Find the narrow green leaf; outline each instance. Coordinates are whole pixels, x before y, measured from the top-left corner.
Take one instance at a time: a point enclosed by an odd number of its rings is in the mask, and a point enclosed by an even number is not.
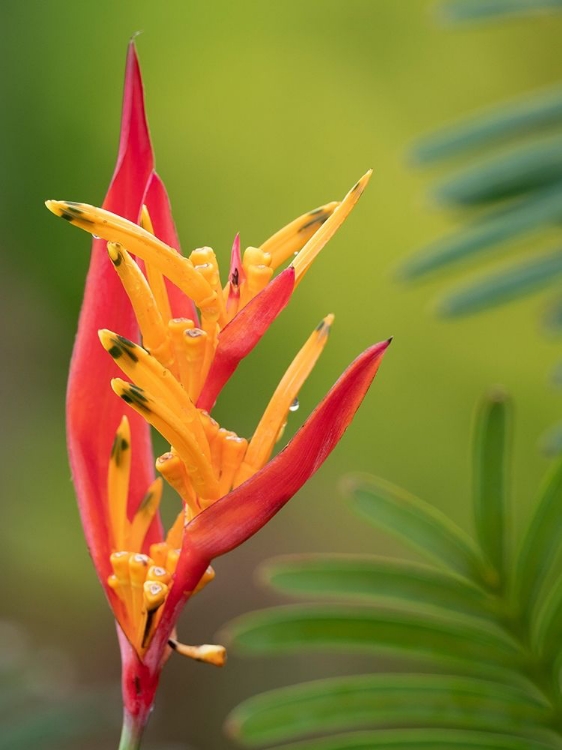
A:
[[[270,750],[372,750],[377,747],[383,750],[554,750],[560,746],[556,743],[544,742],[535,739],[514,737],[510,735],[466,730],[436,729],[391,729],[375,732],[358,732],[321,739],[295,743],[275,747]]]
[[[497,20],[515,16],[537,15],[562,10],[562,0],[450,0],[439,8],[439,13],[445,22],[455,24],[470,22],[490,20]]]
[[[489,212],[482,218],[475,220],[459,231],[426,247],[418,252],[403,264],[399,272],[399,277],[404,280],[413,280],[459,261],[473,256],[489,248],[540,228],[558,222],[562,217],[562,195],[561,182],[535,191],[530,195],[510,202],[508,206]]]
[[[523,193],[530,192],[562,179],[562,139],[558,137],[545,142],[535,143],[525,147],[520,147],[498,157],[484,161],[463,171],[440,183],[434,190],[434,194],[439,201],[448,205],[468,206],[507,199]]]
[[[446,317],[458,317],[470,314],[505,303],[529,294],[552,284],[562,273],[562,250],[558,250],[483,278],[476,282],[451,293],[439,301],[437,305],[437,313]]]
[[[386,481],[376,478],[356,476],[347,478],[343,490],[353,497],[357,506],[368,519],[377,525],[395,534],[408,544],[435,561],[459,574],[480,584],[485,578],[486,570],[485,565],[473,540],[442,513],[427,503]]]
[[[491,108],[437,132],[419,141],[412,151],[413,159],[418,163],[431,163],[494,143],[505,143],[507,138],[517,136],[562,123],[562,87],[557,85]],[[474,8],[478,7],[480,3],[471,3]]]
[[[227,721],[227,731],[236,739],[250,746],[290,740],[307,734],[326,734],[347,729],[380,726],[449,727],[459,729],[491,730],[534,735],[552,720],[552,710],[548,705],[531,699],[519,689],[480,679],[443,675],[375,674],[322,680],[274,690],[246,700],[233,711]]]
[[[532,643],[533,649],[539,656],[542,663],[549,669],[555,665],[562,654],[562,577],[559,577],[546,596],[543,605],[540,609],[532,628]]]
[[[229,623],[224,636],[237,648],[244,652],[258,654],[317,649],[333,649],[366,653],[377,653],[387,651],[411,657],[417,656],[452,665],[468,674],[492,675],[503,674],[509,669],[510,679],[517,679],[511,670],[521,670],[526,658],[518,645],[505,631],[484,621],[461,616],[447,617],[418,612],[414,613],[340,605],[312,605],[279,607],[248,614]]]
[[[260,569],[260,575],[267,584],[282,592],[294,595],[358,598],[368,603],[395,601],[412,606],[418,605],[431,606],[477,616],[490,617],[497,613],[497,600],[479,587],[462,577],[424,565],[375,556],[339,555],[297,555],[275,558],[266,562]]]
[[[562,525],[559,521],[562,517],[562,460],[558,460],[552,468],[544,482],[538,505],[521,545],[517,559],[514,584],[515,596],[520,609],[521,616],[526,623],[532,622],[535,608],[545,580],[562,546]]]
[[[498,589],[502,589],[502,584],[505,580],[506,558],[506,539],[505,516],[507,496],[508,468],[508,458],[507,454],[510,435],[510,405],[504,393],[497,391],[483,401],[477,414],[474,438],[473,481],[475,520],[478,540],[484,553],[490,561],[498,577]]]

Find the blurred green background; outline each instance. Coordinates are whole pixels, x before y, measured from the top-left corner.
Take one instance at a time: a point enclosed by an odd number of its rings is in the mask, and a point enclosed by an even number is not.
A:
[[[347,510],[336,489],[339,476],[352,470],[371,471],[421,494],[464,526],[468,526],[468,443],[474,403],[486,387],[501,382],[516,398],[515,487],[516,526],[526,519],[546,463],[537,450],[538,435],[562,412],[562,398],[544,382],[559,347],[536,333],[538,297],[455,323],[433,320],[428,304],[440,280],[406,290],[393,281],[394,269],[413,250],[446,230],[448,221],[423,199],[427,176],[410,169],[405,154],[416,137],[483,106],[562,80],[559,46],[562,18],[554,16],[450,31],[436,25],[429,0],[311,0],[153,3],[146,0],[65,4],[7,0],[0,9],[3,30],[0,135],[3,184],[1,209],[0,302],[4,347],[1,372],[3,423],[1,460],[3,493],[0,558],[4,572],[1,617],[24,627],[33,645],[65,650],[83,685],[115,684],[119,674],[118,650],[111,617],[86,552],[67,466],[64,433],[65,380],[88,260],[89,238],[51,216],[42,206],[46,198],[101,202],[115,163],[126,46],[132,32],[143,30],[138,42],[158,169],[168,188],[184,250],[210,244],[225,265],[234,233],[240,230],[243,246],[260,243],[280,226],[308,209],[342,196],[370,166],[374,177],[356,210],[324,252],[269,335],[239,371],[216,408],[220,423],[249,436],[286,365],[317,322],[330,311],[337,315],[332,337],[318,368],[301,393],[301,410],[291,416],[288,438],[355,355],[372,342],[395,335],[393,346],[356,420],[325,467],[265,530],[216,566],[218,579],[188,606],[180,624],[180,637],[189,643],[209,642],[227,618],[274,601],[251,578],[257,562],[272,554],[303,551],[394,552],[386,537],[372,550],[372,530]],[[211,749],[229,746],[220,733],[223,717],[240,699],[270,686],[353,670],[360,661],[315,656],[245,661],[232,656],[225,671],[172,658],[167,666],[146,744]],[[117,746],[110,734],[91,748]]]

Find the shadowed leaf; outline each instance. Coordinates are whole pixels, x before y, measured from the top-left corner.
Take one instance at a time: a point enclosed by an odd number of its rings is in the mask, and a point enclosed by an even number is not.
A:
[[[510,407],[504,394],[498,391],[483,401],[477,415],[474,439],[473,469],[474,475],[474,507],[477,536],[483,551],[492,565],[498,578],[498,589],[505,582],[506,538],[505,518],[507,495],[507,453],[510,429]]]
[[[562,0],[450,0],[439,7],[439,15],[447,23],[461,23],[491,20],[498,20],[514,16],[534,15],[549,12],[562,11]]]
[[[561,649],[562,637],[562,578],[561,576],[547,593],[542,609],[540,609],[532,630],[533,646],[545,666],[549,669],[556,668]]]
[[[562,461],[559,460],[548,475],[543,487],[538,505],[529,527],[523,539],[517,560],[514,583],[516,597],[523,621],[530,622],[545,579],[562,546],[562,526],[560,522],[562,515]]]
[[[512,638],[500,628],[483,621],[457,615],[453,617],[381,610],[365,607],[335,605],[308,605],[280,607],[249,614],[231,621],[225,634],[235,647],[246,653],[269,653],[326,648],[367,653],[376,653],[387,650],[403,655],[426,658],[449,664],[468,673],[505,674],[505,670],[521,668],[523,656],[520,648]]]
[[[480,583],[485,576],[484,563],[473,540],[442,513],[427,503],[388,482],[370,477],[349,477],[343,487],[344,492],[354,498],[356,505],[366,517],[377,525],[397,535],[410,546],[466,578],[473,579]]]
[[[469,206],[506,199],[550,184],[562,180],[562,139],[558,137],[544,142],[534,143],[529,146],[513,149],[507,154],[481,162],[456,174],[452,177],[438,184],[434,191],[435,197],[443,204]]]
[[[518,689],[479,679],[442,675],[420,675],[376,674],[321,680],[271,691],[245,701],[228,718],[227,729],[232,736],[247,745],[267,744],[287,740],[307,734],[326,733],[353,728],[399,725],[484,729],[534,735],[552,718],[552,710],[545,704],[531,699]]]
[[[474,255],[494,246],[546,225],[558,222],[562,217],[562,184],[558,182],[550,186],[535,191],[529,196],[513,201],[506,207],[499,208],[474,221],[461,230],[422,249],[403,264],[399,272],[401,280],[413,280],[456,262]]]
[[[265,563],[260,570],[261,578],[275,589],[293,595],[319,597],[358,598],[369,603],[392,600],[409,606],[422,605],[484,617],[492,617],[497,608],[496,601],[482,589],[464,578],[424,565],[374,556],[319,555],[299,556],[295,555],[273,559]]]
[[[520,297],[550,285],[562,274],[562,250],[557,250],[506,270],[486,277],[443,298],[437,304],[438,313],[446,317],[457,317],[481,311]]]
[[[552,126],[562,124],[562,88],[558,85],[519,98],[511,102],[498,105],[419,140],[412,152],[413,161],[421,164],[435,162],[498,142],[504,143],[507,138],[521,135]],[[472,8],[479,8],[479,3],[471,2]]]
[[[374,732],[359,732],[322,739],[302,742],[276,747],[270,750],[370,750],[377,748],[384,750],[531,750],[552,750],[559,745],[528,738],[522,738],[491,732],[481,732],[466,730],[436,729],[393,729]]]

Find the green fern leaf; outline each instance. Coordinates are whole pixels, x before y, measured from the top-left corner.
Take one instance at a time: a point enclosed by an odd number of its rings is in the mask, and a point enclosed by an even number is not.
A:
[[[539,599],[546,579],[551,570],[552,566],[562,547],[562,527],[560,521],[562,517],[562,460],[559,460],[549,474],[544,484],[536,511],[525,535],[517,558],[514,582],[515,596],[521,615],[525,622],[531,622],[534,609]]]
[[[495,749],[562,748],[562,578],[556,560],[562,545],[562,460],[546,479],[535,513],[513,559],[507,526],[507,457],[511,430],[510,407],[505,395],[490,393],[476,416],[473,446],[475,541],[425,502],[379,479],[354,478],[345,484],[362,514],[445,567],[441,570],[418,564],[356,556],[294,556],[273,561],[264,568],[261,577],[280,591],[302,595],[338,597],[338,603],[277,607],[240,617],[227,628],[232,645],[249,654],[308,653],[319,648],[366,655],[387,652],[415,663],[421,660],[442,670],[440,674],[380,674],[339,677],[276,690],[247,700],[233,712],[229,724],[232,736],[247,745],[290,741],[306,735],[329,733],[333,736],[285,745],[276,750],[350,750],[354,748],[482,748]],[[380,729],[339,735],[332,733],[376,726]],[[360,599],[364,606],[340,603],[349,598]],[[393,610],[374,605],[392,602]]]
[[[343,487],[344,494],[352,496],[358,509],[372,522],[398,536],[409,545],[436,562],[469,579],[487,583],[488,573],[484,561],[472,539],[438,510],[407,492],[383,480],[367,477],[347,479]]]
[[[529,197],[521,198],[489,213],[458,232],[425,248],[404,263],[399,273],[401,279],[410,281],[482,252],[489,248],[545,226],[559,222],[562,218],[562,184],[558,182],[533,192]]]
[[[437,313],[444,317],[459,317],[481,311],[527,295],[550,285],[558,279],[562,273],[562,250],[559,249],[529,261],[485,277],[440,299],[436,306]]]
[[[562,10],[562,0],[450,0],[450,2],[443,4],[440,9],[440,15],[445,22],[456,24],[477,21],[502,19],[507,17],[532,15]]]
[[[359,732],[350,734],[274,747],[270,750],[374,750],[378,747],[382,750],[553,750],[560,747],[558,744],[494,733],[465,730],[437,729],[417,729],[413,730],[392,729],[376,732]]]
[[[507,447],[510,431],[509,426],[510,408],[504,394],[498,391],[483,401],[477,415],[474,442],[474,509],[477,538],[484,553],[490,561],[497,574],[498,588],[505,579],[506,567],[506,532],[507,458]]]
[[[223,637],[240,651],[251,654],[332,648],[345,652],[377,653],[390,652],[398,655],[429,659],[459,670],[464,674],[480,673],[505,679],[507,672],[523,673],[526,663],[526,656],[520,645],[502,628],[483,621],[458,615],[453,617],[419,612],[414,613],[352,606],[308,604],[302,606],[292,605],[244,615],[230,623]]]
[[[556,85],[518,98],[511,102],[497,105],[481,113],[439,131],[418,141],[411,154],[414,163],[421,164],[433,163],[498,143],[505,144],[507,139],[542,131],[557,126],[562,126],[562,87]],[[477,7],[479,3],[471,2],[472,7]]]
[[[433,192],[436,199],[445,206],[474,206],[501,201],[530,192],[562,180],[562,138],[558,137],[510,150],[507,154],[486,160],[468,168],[441,182],[436,186]]]
[[[378,674],[328,679],[279,689],[249,699],[236,708],[227,721],[228,734],[247,745],[252,746],[290,740],[308,734],[331,733],[352,728],[382,726],[436,726],[460,729],[485,729],[534,737],[552,720],[552,709],[542,700],[530,700],[528,695],[517,688],[480,679],[443,675],[418,675]]]
[[[449,611],[487,618],[497,617],[497,600],[482,588],[460,576],[424,565],[374,556],[340,555],[318,555],[302,556],[297,555],[272,559],[260,568],[260,579],[279,591],[297,596],[332,597],[343,599],[358,599],[369,604],[389,602],[407,605],[413,608],[430,606]]]

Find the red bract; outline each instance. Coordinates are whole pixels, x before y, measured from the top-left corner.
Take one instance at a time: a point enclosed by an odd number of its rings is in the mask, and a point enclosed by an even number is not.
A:
[[[242,358],[249,354],[286,304],[315,257],[354,207],[369,178],[368,172],[340,202],[329,203],[296,219],[259,246],[240,251],[239,237],[234,242],[227,285],[221,286],[217,258],[210,248],[195,249],[188,258],[182,257],[165,189],[153,168],[153,156],[145,117],[142,84],[134,45],[128,52],[118,164],[102,209],[84,204],[50,201],[46,204],[55,213],[94,235],[92,256],[70,373],[68,392],[68,440],[70,460],[88,546],[117,621],[122,655],[125,714],[123,748],[137,745],[153,703],[161,668],[171,649],[217,664],[224,662],[224,649],[217,646],[190,647],[176,642],[173,629],[184,603],[214,576],[210,562],[250,538],[301,488],[337,444],[372,382],[389,341],[373,346],[354,361],[290,442],[274,459],[270,458],[302,386],[326,344],[334,316],[326,316],[309,337],[282,378],[250,441],[220,427],[209,414],[220,392]],[[149,426],[155,426],[170,444],[170,451],[156,459],[157,470],[179,494],[182,504],[176,521],[165,537],[158,513],[163,482],[154,478]],[[291,264],[273,279],[274,270],[290,259]]]

